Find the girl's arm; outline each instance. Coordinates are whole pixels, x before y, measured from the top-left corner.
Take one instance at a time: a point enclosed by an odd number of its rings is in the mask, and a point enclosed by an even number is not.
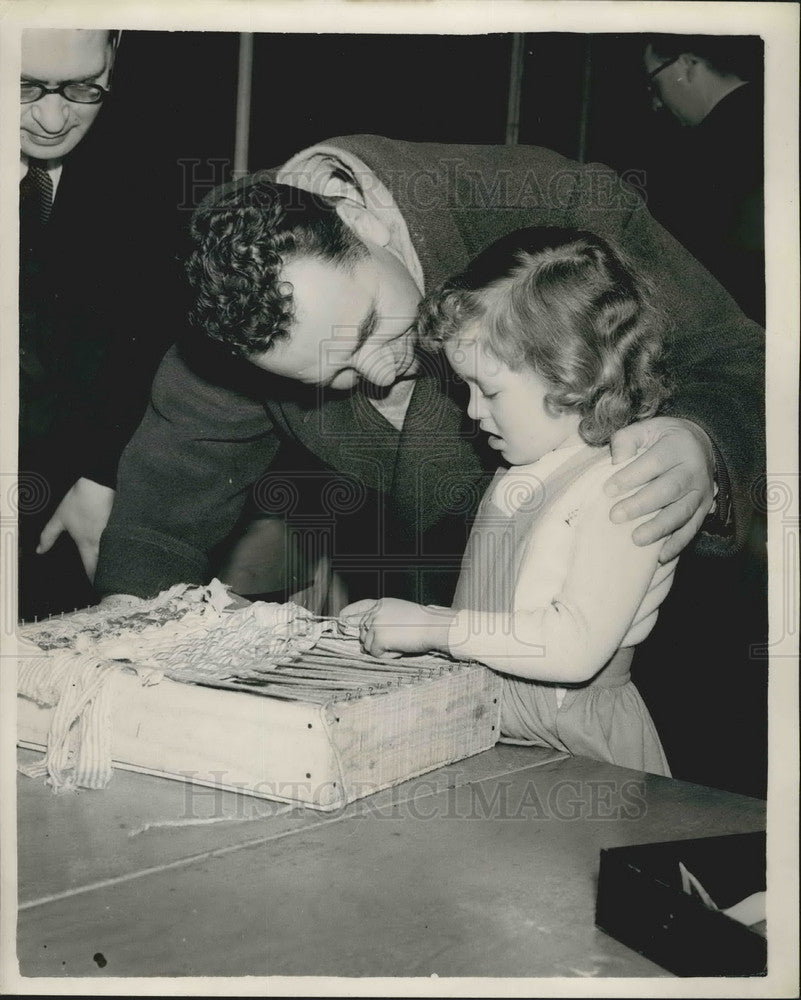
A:
[[[676,562],[657,567],[661,541],[640,547],[631,540],[631,523],[613,524],[608,515],[613,501],[602,494],[602,476],[609,475],[606,465],[595,474],[597,488],[592,498],[584,503],[576,521],[573,555],[563,588],[550,605],[507,613],[483,613],[468,609],[456,612],[450,609],[427,607],[401,600],[360,601],[344,609],[340,618],[359,628],[363,649],[376,656],[398,653],[415,654],[438,650],[460,659],[475,659],[498,671],[534,680],[576,684],[590,679],[611,657],[631,630],[633,642],[640,641],[650,631],[659,605],[670,587]]]
[[[447,650],[459,659],[477,659],[496,670],[534,680],[571,684],[588,680],[612,657],[637,617],[638,632],[648,632],[659,604],[670,586],[675,561],[661,569],[653,591],[643,603],[655,574],[661,542],[639,547],[631,539],[631,523],[614,524],[608,519],[612,502],[599,489],[578,514],[573,555],[563,587],[550,605],[507,613],[481,613],[467,609],[457,612],[449,628]]]

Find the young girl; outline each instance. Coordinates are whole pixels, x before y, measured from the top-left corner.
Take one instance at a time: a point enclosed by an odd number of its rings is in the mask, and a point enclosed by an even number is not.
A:
[[[444,349],[453,370],[470,387],[469,413],[510,468],[499,469],[478,511],[463,559],[452,608],[425,607],[400,600],[358,602],[342,611],[343,620],[359,623],[363,648],[376,655],[441,651],[460,659],[477,659],[504,676],[500,731],[507,741],[546,746],[664,775],[670,772],[653,722],[629,674],[635,646],[649,634],[672,582],[676,561],[659,565],[659,542],[640,548],[632,541],[630,524],[612,524],[603,485],[612,472],[608,441],[617,429],[658,412],[668,393],[657,371],[661,342],[659,321],[643,283],[630,272],[618,251],[593,233],[541,228],[521,230],[494,244],[424,301],[418,327],[424,347]]]

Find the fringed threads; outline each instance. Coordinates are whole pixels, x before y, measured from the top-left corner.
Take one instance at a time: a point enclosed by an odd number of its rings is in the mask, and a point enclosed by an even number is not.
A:
[[[108,685],[112,673],[120,669],[122,665],[112,660],[98,658],[97,654],[76,652],[68,649],[44,653],[26,640],[19,640],[18,693],[45,707],[54,707],[44,760],[31,765],[19,767],[20,772],[32,777],[48,776],[48,782],[56,792],[72,790],[78,787],[96,789],[105,787],[112,775],[111,701]],[[143,683],[154,683],[154,671],[146,671],[142,677]]]

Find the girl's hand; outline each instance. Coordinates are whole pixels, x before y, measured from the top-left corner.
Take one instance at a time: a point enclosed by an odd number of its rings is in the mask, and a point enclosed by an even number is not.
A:
[[[398,656],[402,654],[422,654],[433,650],[447,651],[448,630],[455,614],[449,609],[432,608],[397,599],[384,599],[379,601],[360,601],[345,608],[339,618],[350,626],[358,622],[361,645],[364,650],[374,656]]]

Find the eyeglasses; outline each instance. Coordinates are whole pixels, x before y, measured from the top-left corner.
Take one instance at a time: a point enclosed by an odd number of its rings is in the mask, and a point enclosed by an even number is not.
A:
[[[97,84],[82,82],[66,82],[56,87],[49,87],[38,81],[20,81],[20,102],[28,104],[40,100],[43,96],[57,93],[70,102],[82,104],[99,104],[109,95],[109,90]]]
[[[676,62],[682,56],[679,54],[662,63],[647,75],[647,88],[650,95],[654,96],[654,82],[656,77],[664,70]]]

